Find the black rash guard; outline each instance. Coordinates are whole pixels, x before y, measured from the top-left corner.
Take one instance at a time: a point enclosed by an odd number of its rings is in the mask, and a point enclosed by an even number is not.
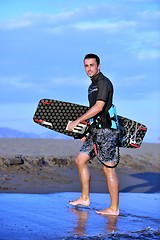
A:
[[[112,105],[113,93],[113,86],[110,80],[106,77],[100,72],[95,76],[92,79],[91,77],[92,82],[88,89],[88,98],[90,106],[91,107],[95,104],[97,100],[100,100],[105,102],[105,105],[102,111],[96,116],[95,117],[95,118],[100,115],[102,128],[110,128],[111,126],[111,122],[110,117],[108,111]]]

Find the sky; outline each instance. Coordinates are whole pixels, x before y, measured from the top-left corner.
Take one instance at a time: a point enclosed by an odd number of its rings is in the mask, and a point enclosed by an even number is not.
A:
[[[159,24],[160,20],[160,0],[83,0],[79,1],[73,0],[68,1],[64,0],[55,1],[51,0],[13,0],[0,0],[0,111],[0,127],[7,127],[26,132],[42,133],[48,130],[35,124],[32,119],[39,100],[43,98],[48,98],[88,105],[87,91],[90,80],[87,76],[84,70],[83,61],[84,56],[88,53],[96,53],[101,59],[101,72],[111,80],[114,86],[114,101],[119,115],[127,117],[146,125],[148,129],[144,142],[160,143],[160,109],[159,105],[160,95],[160,28]]]

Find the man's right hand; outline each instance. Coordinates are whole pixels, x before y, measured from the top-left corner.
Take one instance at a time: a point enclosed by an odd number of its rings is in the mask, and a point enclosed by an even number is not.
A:
[[[86,137],[82,137],[80,140],[81,142],[85,142],[87,138]]]

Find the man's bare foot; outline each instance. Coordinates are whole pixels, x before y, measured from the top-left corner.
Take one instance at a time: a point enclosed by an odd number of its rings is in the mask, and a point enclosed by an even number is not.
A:
[[[116,211],[115,211],[111,208],[107,208],[103,210],[96,211],[97,214],[103,215],[107,215],[118,216],[119,214],[119,209]]]
[[[83,199],[81,196],[80,198],[74,201],[69,201],[69,205],[70,204],[73,206],[81,205],[85,206],[89,206],[90,204],[90,200],[88,199]]]

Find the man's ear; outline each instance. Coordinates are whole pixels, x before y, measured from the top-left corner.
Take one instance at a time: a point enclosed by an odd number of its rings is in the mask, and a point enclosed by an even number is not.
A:
[[[98,66],[98,70],[100,71],[100,63]]]

